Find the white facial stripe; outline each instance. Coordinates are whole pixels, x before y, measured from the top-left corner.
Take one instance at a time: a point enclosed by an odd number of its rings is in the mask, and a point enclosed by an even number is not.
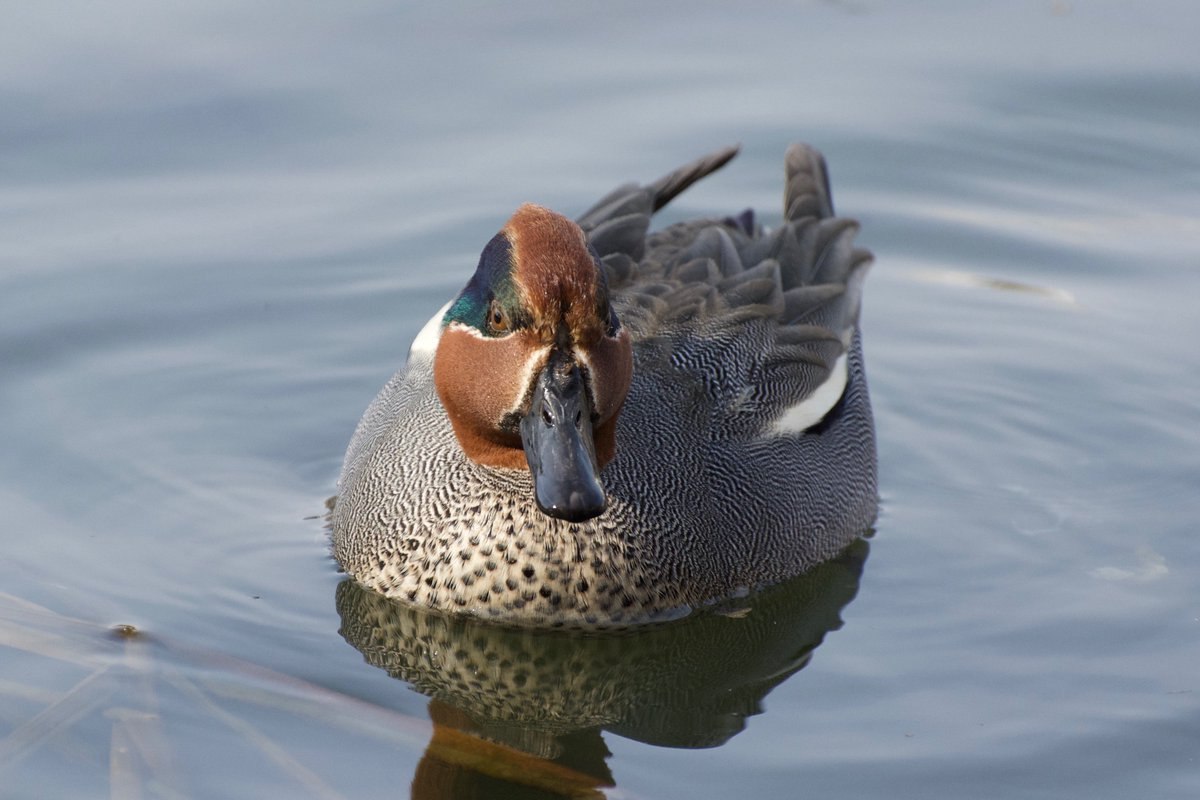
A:
[[[546,347],[534,351],[526,360],[521,371],[520,390],[509,412],[511,414],[519,414],[523,411],[525,399],[531,394],[532,384],[545,364],[549,356],[550,348]]]
[[[592,365],[586,351],[580,348],[572,348],[572,353],[577,363],[584,367],[590,375],[592,372]]]
[[[446,329],[465,332],[482,341],[497,341],[509,338],[518,332],[513,330],[502,336],[492,336],[486,335],[474,327],[458,321],[452,321]]]
[[[587,351],[577,347],[572,349],[572,354],[578,363],[586,369],[590,380],[594,382],[597,378],[592,362]],[[616,337],[606,337],[607,339],[620,341],[623,336],[627,336],[627,333],[623,329],[618,331]],[[596,393],[595,386],[591,386],[592,391],[594,396]]]
[[[586,351],[580,348],[572,348],[572,354],[579,365],[584,368],[590,396],[589,402],[593,404],[597,403],[597,387],[594,385],[597,378],[590,359]]]
[[[442,321],[453,300],[446,303],[420,330],[410,346],[409,361],[419,356],[432,359],[437,348],[442,332]]]
[[[818,423],[839,401],[845,389],[848,379],[847,355],[843,354],[835,363],[828,377],[815,391],[802,401],[787,409],[775,424],[773,432],[780,435],[800,433]]]

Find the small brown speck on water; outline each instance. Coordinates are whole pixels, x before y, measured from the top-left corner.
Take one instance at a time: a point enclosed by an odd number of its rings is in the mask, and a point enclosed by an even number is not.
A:
[[[142,635],[140,631],[134,625],[128,624],[118,624],[112,628],[113,635],[118,638],[135,638]]]

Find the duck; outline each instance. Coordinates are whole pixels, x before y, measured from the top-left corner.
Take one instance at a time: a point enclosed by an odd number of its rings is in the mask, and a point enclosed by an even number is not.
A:
[[[768,229],[753,211],[676,222],[652,232],[651,217],[687,188],[730,162],[740,148],[727,146],[645,184],[623,183],[573,220],[539,205],[523,204],[487,243],[465,287],[427,322],[411,344],[406,365],[392,376],[363,414],[346,452],[330,517],[332,554],[352,580],[404,605],[524,628],[621,629],[674,620],[805,573],[869,533],[878,509],[876,444],[859,326],[862,288],[873,255],[855,244],[858,222],[835,214],[824,156],[808,144],[793,144],[784,155],[783,219]]]

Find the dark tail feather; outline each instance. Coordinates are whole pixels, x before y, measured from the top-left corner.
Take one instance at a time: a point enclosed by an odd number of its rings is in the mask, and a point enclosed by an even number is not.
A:
[[[671,172],[646,187],[653,193],[653,211],[658,211],[692,184],[722,167],[740,151],[740,145],[733,145],[700,158]]]
[[[809,145],[797,143],[788,148],[785,158],[786,182],[784,204],[784,219],[794,221],[809,217],[821,219],[832,217],[834,212],[825,159],[821,153]]]

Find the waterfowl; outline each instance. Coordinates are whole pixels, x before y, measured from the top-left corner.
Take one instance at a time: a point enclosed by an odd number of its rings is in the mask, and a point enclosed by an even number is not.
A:
[[[574,221],[540,206],[524,204],[489,242],[463,291],[434,315],[413,341],[407,364],[388,382],[363,415],[346,453],[331,518],[333,555],[360,584],[406,604],[527,626],[603,628],[663,620],[801,573],[835,555],[871,526],[877,510],[875,442],[858,325],[862,287],[871,253],[854,245],[857,222],[834,215],[824,158],[800,143],[786,151],[783,222],[768,232],[750,209],[732,217],[685,221],[649,233],[651,216],[691,184],[726,164],[738,151],[731,147],[698,159],[647,185],[622,184]]]

